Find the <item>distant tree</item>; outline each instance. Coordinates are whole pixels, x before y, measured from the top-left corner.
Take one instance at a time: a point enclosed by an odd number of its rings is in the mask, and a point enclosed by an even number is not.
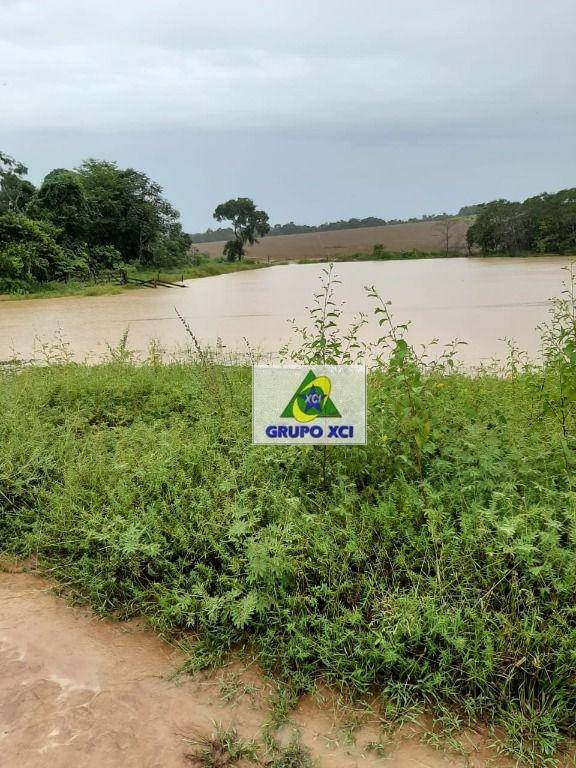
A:
[[[209,228],[204,232],[194,233],[190,235],[192,242],[196,243],[217,242],[229,239],[234,235],[232,228],[221,228],[213,229]]]
[[[520,203],[500,199],[486,204],[482,206],[473,225],[468,229],[467,240],[470,247],[479,246],[483,253],[498,252],[514,253],[520,250],[532,250],[535,223],[533,214]]]
[[[5,173],[14,173],[18,175],[26,175],[28,170],[24,164],[14,159],[12,156],[0,151],[0,176]]]
[[[252,200],[248,198],[239,198],[230,200],[217,206],[213,215],[218,222],[227,221],[231,222],[234,235],[234,239],[227,242],[224,248],[224,254],[229,261],[241,260],[245,254],[245,248],[246,244],[252,245],[258,241],[257,237],[266,235],[270,231],[269,216],[262,210],[258,210]]]
[[[12,157],[0,151],[0,213],[17,212],[23,212],[28,204],[35,190],[35,186],[23,178],[27,173],[27,169],[25,165],[17,161]]]
[[[450,250],[456,249],[460,246],[454,242],[454,237],[456,234],[459,224],[457,219],[446,217],[434,225],[434,229],[440,236],[444,253],[448,257],[450,253]]]
[[[550,195],[546,193],[526,200],[523,205],[531,222],[531,231],[534,249],[540,252],[559,253],[576,253],[576,188],[569,188]]]
[[[475,216],[481,209],[483,204],[474,204],[472,205],[464,206],[460,208],[457,215],[461,217]]]

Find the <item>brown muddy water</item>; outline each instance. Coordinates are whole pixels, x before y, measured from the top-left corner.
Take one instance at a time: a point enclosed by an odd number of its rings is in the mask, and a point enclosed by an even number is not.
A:
[[[65,340],[76,359],[96,360],[107,352],[107,344],[116,345],[127,329],[129,346],[142,354],[154,338],[169,352],[185,347],[190,341],[173,308],[178,308],[202,343],[214,345],[219,338],[230,352],[246,351],[246,343],[266,353],[275,353],[292,335],[287,321],[294,317],[299,325],[307,321],[306,309],[319,285],[319,277],[326,264],[298,265],[294,264],[187,281],[187,288],[143,289],[110,296],[58,298],[0,302],[0,361],[17,355],[26,359],[40,358],[42,344],[53,341],[58,333]],[[504,337],[514,338],[533,358],[538,352],[538,335],[534,328],[546,317],[550,298],[561,293],[568,257],[535,257],[531,258],[464,258],[379,262],[337,263],[335,269],[341,280],[337,295],[346,301],[344,318],[371,309],[363,287],[374,284],[382,297],[391,300],[393,313],[399,322],[411,321],[410,338],[419,345],[438,337],[445,344],[457,337],[467,343],[460,356],[468,365],[505,355]],[[381,334],[374,319],[365,333],[374,340]]]
[[[180,677],[173,675],[184,660],[181,653],[158,638],[140,622],[117,623],[102,620],[86,609],[72,607],[54,594],[50,583],[31,574],[12,571],[0,573],[0,765],[4,768],[176,768],[198,764],[187,758],[194,748],[190,741],[212,734],[217,726],[237,729],[240,737],[261,742],[263,725],[270,713],[271,685],[254,671],[236,663],[214,673]],[[287,740],[295,728],[321,768],[375,768],[386,764],[401,768],[455,768],[504,765],[488,746],[489,737],[471,729],[461,735],[461,754],[437,751],[423,742],[423,728],[399,731],[387,745],[376,723],[357,710],[327,699],[322,702],[304,699],[278,737]],[[238,767],[247,768],[256,764],[245,760]],[[382,756],[373,751],[375,744],[381,744]]]

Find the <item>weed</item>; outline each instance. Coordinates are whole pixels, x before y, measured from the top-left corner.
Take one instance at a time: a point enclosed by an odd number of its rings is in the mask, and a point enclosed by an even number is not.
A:
[[[268,741],[267,748],[267,754],[262,764],[268,768],[314,768],[315,764],[308,749],[302,745],[297,732],[293,732],[287,745],[283,746],[278,742],[274,740]]]
[[[220,684],[220,697],[223,702],[227,704],[235,704],[243,697],[248,696],[253,704],[257,694],[260,690],[258,686],[243,681],[239,673],[230,673],[221,677]]]
[[[265,731],[269,733],[275,732],[287,722],[290,714],[294,710],[298,704],[299,698],[295,690],[291,687],[279,682],[269,699],[270,709],[270,713],[265,726]]]
[[[194,751],[185,754],[186,759],[194,765],[204,768],[227,768],[236,764],[241,760],[246,759],[253,761],[257,760],[257,744],[253,741],[241,740],[235,730],[225,730],[220,727],[210,736],[184,740],[195,747]]]

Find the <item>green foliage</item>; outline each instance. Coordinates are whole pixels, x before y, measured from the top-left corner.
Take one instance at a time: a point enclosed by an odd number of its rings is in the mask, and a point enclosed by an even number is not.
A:
[[[41,283],[32,283],[25,281],[18,284],[11,283],[4,288],[0,285],[0,293],[4,290],[9,291],[11,295],[2,297],[2,301],[65,296],[90,296],[122,293],[131,287],[108,281],[104,275],[104,281],[98,278],[97,272],[92,272],[90,265],[91,254],[101,248],[97,246],[90,248],[81,245],[73,251],[71,262],[71,276],[66,282],[53,280]],[[262,268],[264,265],[250,261],[230,263],[211,260],[201,254],[190,257],[191,264],[164,267],[160,269],[153,267],[128,266],[129,273],[134,276],[143,280],[152,280],[156,278],[167,281],[178,282],[182,279],[187,280]],[[116,254],[115,250],[104,246],[109,254]],[[94,268],[98,271],[102,265]]]
[[[227,262],[241,261],[245,253],[244,250],[244,245],[242,241],[238,239],[226,241],[223,250],[223,256]]]
[[[29,258],[31,251],[27,246],[21,243],[11,243],[0,249],[0,293],[15,293],[24,292],[29,284],[31,264]]]
[[[178,223],[171,224],[166,233],[163,233],[152,245],[150,261],[150,265],[161,267],[168,266],[180,266],[193,263],[193,256],[191,252],[192,241],[190,236],[182,231],[182,226]],[[197,256],[196,261],[196,266],[201,262]]]
[[[477,215],[480,211],[483,204],[475,204],[471,205],[464,206],[460,208],[457,215],[461,217],[466,217],[473,216]]]
[[[69,254],[56,242],[60,231],[48,223],[39,222],[18,214],[10,213],[0,216],[0,279],[42,283],[54,278],[66,278],[72,267],[72,261]]]
[[[144,264],[153,263],[153,248],[158,238],[169,236],[171,227],[177,223],[178,213],[162,196],[162,187],[144,174],[133,169],[119,169],[116,163],[91,159],[84,162],[77,171],[90,207],[91,219],[87,234],[87,241],[94,245],[112,245],[121,253],[125,261],[138,261]]]
[[[386,220],[376,217],[367,217],[362,219],[354,218],[343,220],[329,222],[316,226],[296,224],[292,221],[286,224],[277,224],[272,227],[270,233],[272,235],[282,235],[297,234],[313,232],[331,231],[345,229],[353,229],[383,226],[387,224]]]
[[[96,245],[88,249],[87,259],[90,271],[94,274],[99,273],[102,269],[109,270],[117,268],[122,262],[122,255],[117,249],[110,245]]]
[[[12,157],[0,151],[0,215],[11,212],[16,213],[23,213],[33,194],[35,189],[33,185],[22,177],[27,174],[27,168],[21,163],[17,161]]]
[[[3,176],[0,182],[0,215],[9,212],[24,213],[35,192],[35,188],[32,183],[12,173],[8,173]]]
[[[219,227],[215,229],[209,228],[205,231],[191,234],[192,243],[198,244],[210,242],[215,242],[224,241],[230,239],[234,234],[233,230],[228,227]]]
[[[377,244],[373,246],[372,254],[372,258],[376,260],[381,260],[390,259],[391,255],[383,244]]]
[[[87,199],[80,178],[78,174],[64,169],[56,169],[47,175],[29,203],[27,210],[28,215],[33,218],[50,222],[59,229],[65,242],[72,243],[76,241],[85,239],[89,218],[89,209]]]
[[[19,176],[27,174],[27,169],[25,165],[20,162],[15,160],[12,156],[0,151],[0,174],[12,173]]]
[[[341,319],[344,307],[336,301],[335,288],[340,282],[334,272],[334,264],[322,270],[322,288],[314,294],[312,306],[308,308],[311,322],[309,326],[300,327],[292,320],[292,330],[297,342],[296,348],[285,346],[280,352],[282,359],[288,358],[297,363],[304,364],[316,364],[337,365],[357,362],[365,356],[367,349],[359,340],[359,331],[366,323],[366,318],[362,313],[352,320],[347,329],[342,329]]]
[[[562,253],[570,253],[576,251],[576,187],[551,194],[546,193],[527,199],[522,203],[499,200],[480,206],[475,222],[468,230],[467,237],[470,247],[479,246],[484,253],[530,251]]]
[[[67,281],[72,273],[76,280],[89,280],[97,277],[102,270],[112,269],[125,262],[157,267],[185,266],[190,263],[191,237],[182,231],[178,213],[162,195],[162,188],[142,173],[130,168],[121,170],[116,163],[88,159],[75,171],[56,169],[47,174],[38,191],[22,177],[28,170],[11,157],[0,152],[0,216],[19,216],[21,221],[32,222],[50,237],[60,250],[46,254],[47,243],[36,236],[21,236],[13,226],[14,236],[12,240],[4,238],[0,245],[5,251],[0,258],[0,290],[16,293],[29,291],[52,281]]]
[[[224,248],[224,255],[228,261],[242,260],[246,244],[252,245],[257,242],[257,237],[266,235],[270,230],[268,214],[261,210],[257,209],[253,201],[248,198],[237,198],[218,205],[214,212],[214,218],[220,222],[226,220],[231,222],[234,234],[234,239],[227,242]]]

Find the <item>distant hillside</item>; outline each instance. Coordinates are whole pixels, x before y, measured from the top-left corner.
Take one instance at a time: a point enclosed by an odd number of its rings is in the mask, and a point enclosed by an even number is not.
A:
[[[413,249],[431,252],[441,252],[445,250],[446,242],[446,230],[441,221],[431,220],[424,222],[393,224],[387,224],[382,226],[308,232],[302,234],[282,235],[262,238],[256,245],[247,247],[247,258],[263,261],[289,261],[303,259],[327,260],[361,252],[370,252],[374,246],[380,244],[392,251],[408,251]],[[471,223],[471,219],[450,217],[449,247],[451,252],[457,253],[466,251],[466,233]],[[213,258],[222,257],[224,241],[203,244],[199,249]]]
[[[385,220],[374,216],[361,219],[355,218],[324,223],[320,225],[301,225],[293,222],[273,225],[267,237],[300,234],[378,227],[401,224],[438,221],[451,217],[448,213],[425,215],[419,218]],[[209,228],[204,232],[191,234],[192,242],[196,244],[203,243],[225,241],[233,237],[233,231],[229,228],[221,228],[213,229]],[[458,215],[469,215],[462,210]],[[478,206],[470,206],[469,209],[474,209]]]

